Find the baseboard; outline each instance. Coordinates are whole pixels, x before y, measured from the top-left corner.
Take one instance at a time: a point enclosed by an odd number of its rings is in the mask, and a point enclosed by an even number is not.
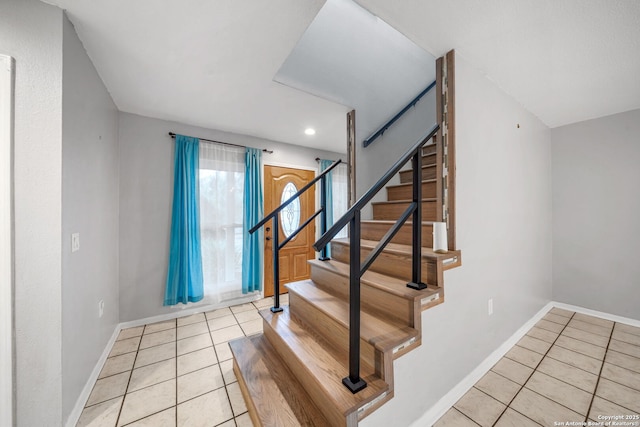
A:
[[[98,378],[103,366],[107,359],[112,347],[115,343],[121,329],[120,324],[117,324],[113,333],[106,345],[91,374],[78,398],[74,407],[66,421],[65,426],[68,427],[75,427],[81,415],[85,405]]]
[[[485,359],[471,372],[455,386],[421,417],[410,426],[412,427],[420,427],[431,426],[440,418],[478,381],[525,335],[550,309],[554,307],[554,302],[549,302],[541,309],[529,320],[523,325],[509,338]]]
[[[547,304],[537,313],[521,327],[497,349],[492,353],[432,407],[420,418],[411,425],[411,427],[418,427],[431,426],[436,422],[469,390],[543,317],[550,309],[555,307],[604,319],[633,326],[640,327],[640,321],[568,304],[552,301]]]

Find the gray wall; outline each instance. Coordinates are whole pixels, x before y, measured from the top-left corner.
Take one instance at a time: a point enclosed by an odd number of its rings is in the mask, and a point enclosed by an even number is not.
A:
[[[254,147],[272,149],[274,154],[264,154],[264,163],[296,166],[317,169],[316,157],[335,159],[341,157],[346,160],[344,155],[300,147],[252,137],[228,133],[124,113],[119,114],[120,172],[120,268],[119,272],[120,294],[120,321],[124,322],[174,312],[184,306],[175,308],[163,307],[163,301],[168,259],[173,183],[173,140],[167,135],[170,131],[188,135]]]
[[[0,52],[16,58],[15,152],[15,308],[17,407],[17,426],[58,426],[61,422],[61,237],[62,78],[62,10],[34,0],[3,1],[0,7]]]
[[[83,388],[119,321],[118,280],[118,112],[69,20],[65,16],[63,30],[63,67],[62,137],[62,405],[62,419],[66,420]],[[80,251],[71,253],[71,233],[80,232]],[[101,299],[105,302],[104,317],[98,317],[98,303]]]
[[[640,109],[558,128],[552,130],[553,181],[553,296],[555,300],[640,320],[640,263],[637,258],[640,253],[640,144]]]
[[[409,425],[415,421],[476,367],[549,301],[552,295],[551,254],[551,154],[549,129],[462,58],[456,54],[457,156],[457,243],[462,252],[462,267],[445,272],[445,303],[422,313],[423,331],[422,346],[395,361],[395,398],[362,422],[360,426]],[[494,315],[487,315],[487,300],[494,299]]]

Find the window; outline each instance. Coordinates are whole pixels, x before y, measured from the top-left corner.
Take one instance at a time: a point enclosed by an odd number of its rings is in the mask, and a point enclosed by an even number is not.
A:
[[[300,225],[300,198],[298,197],[286,206],[280,213],[280,218],[283,231],[285,237],[289,237]],[[282,204],[296,194],[298,190],[294,183],[290,182],[285,185],[282,194],[280,204]]]

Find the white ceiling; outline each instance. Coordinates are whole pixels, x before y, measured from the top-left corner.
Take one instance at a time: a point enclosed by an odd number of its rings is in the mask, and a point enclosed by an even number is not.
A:
[[[46,0],[65,9],[118,108],[122,111],[302,145],[344,152],[346,106],[311,95],[273,81],[275,75],[324,4],[324,0],[244,0]],[[640,108],[640,0],[407,0],[390,2],[386,0],[356,0],[363,6],[390,24],[433,55],[438,56],[453,48],[548,125],[552,127],[629,110]],[[306,137],[302,131],[311,125],[319,131],[314,137]]]

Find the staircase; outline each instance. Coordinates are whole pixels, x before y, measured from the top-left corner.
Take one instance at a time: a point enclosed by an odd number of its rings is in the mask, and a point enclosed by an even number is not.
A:
[[[341,381],[349,372],[349,239],[334,239],[331,244],[332,259],[327,261],[311,260],[311,279],[288,284],[289,303],[281,313],[263,310],[264,333],[232,341],[230,345],[234,356],[234,369],[252,420],[256,426],[353,426],[394,396],[393,361],[421,344],[421,312],[444,302],[443,271],[462,265],[460,251],[450,251],[444,255],[432,251],[432,222],[436,220],[437,191],[436,178],[439,168],[436,162],[436,148],[435,144],[422,148],[422,281],[428,285],[427,289],[417,291],[406,286],[412,275],[412,223],[406,223],[361,278],[360,376],[368,386],[354,395]],[[361,255],[363,261],[412,201],[412,170],[400,171],[400,184],[386,187],[388,201],[373,203],[373,220],[361,221]]]

